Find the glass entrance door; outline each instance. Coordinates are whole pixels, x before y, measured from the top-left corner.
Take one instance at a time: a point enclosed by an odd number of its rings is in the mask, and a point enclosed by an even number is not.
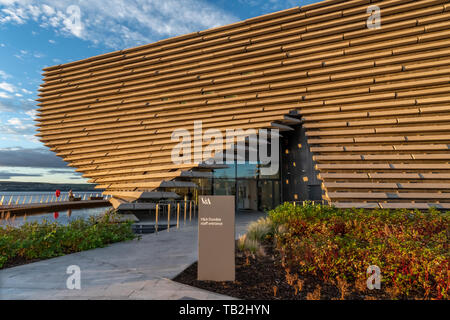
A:
[[[237,204],[237,210],[258,210],[257,185],[256,180],[238,180],[237,183],[237,194],[236,192],[237,200],[236,198]]]
[[[258,204],[259,202],[258,210],[266,212],[273,209],[279,205],[281,201],[280,196],[280,182],[277,180],[258,180]]]

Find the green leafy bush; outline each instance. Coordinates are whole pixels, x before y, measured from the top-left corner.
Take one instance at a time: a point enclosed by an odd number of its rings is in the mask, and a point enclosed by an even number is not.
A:
[[[268,213],[275,225],[282,226],[283,232],[278,232],[275,236],[278,249],[282,257],[282,263],[288,272],[306,275],[315,275],[325,281],[333,283],[338,277],[350,282],[361,283],[367,279],[366,270],[371,264],[380,267],[382,275],[382,286],[395,297],[422,296],[426,298],[449,299],[449,257],[450,214],[431,209],[427,212],[404,210],[342,210],[327,206],[307,204],[295,207],[291,204],[285,204]]]
[[[97,217],[91,217],[87,220],[79,219],[74,220],[67,225],[63,225],[45,220],[42,222],[27,222],[19,227],[9,226],[0,226],[0,269],[4,267],[8,262],[20,259],[21,260],[46,259],[72,253],[106,246],[111,243],[134,239],[136,237],[132,230],[132,222],[121,222],[116,214],[107,214]]]

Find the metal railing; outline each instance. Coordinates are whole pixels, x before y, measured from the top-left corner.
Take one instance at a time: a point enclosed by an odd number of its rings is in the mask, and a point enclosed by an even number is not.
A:
[[[303,201],[285,201],[292,204],[295,206],[304,206],[308,204],[313,205],[328,205],[328,201],[324,200],[314,200],[316,201],[310,200],[307,200]]]
[[[58,198],[55,194],[43,193],[44,194],[12,195],[2,195],[0,198],[0,206],[15,206],[36,204],[40,204],[55,203],[69,201],[69,193],[62,193]],[[105,201],[112,197],[108,195],[103,196],[101,193],[74,193],[73,196],[80,199],[80,201],[88,201],[92,197],[102,197]]]
[[[198,212],[198,208],[194,200],[182,200],[178,201],[160,201],[156,203],[155,214],[155,232],[158,233],[159,221],[163,216],[167,216],[167,231],[170,231],[172,218],[176,221],[176,228],[178,229],[181,224],[180,220],[183,220],[185,225],[188,218],[190,222],[197,216]]]

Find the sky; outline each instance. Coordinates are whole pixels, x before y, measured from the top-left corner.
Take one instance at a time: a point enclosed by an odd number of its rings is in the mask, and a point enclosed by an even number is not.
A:
[[[47,148],[33,135],[37,134],[34,119],[38,89],[42,81],[42,69],[46,67],[74,61],[109,52],[154,42],[159,40],[228,24],[264,14],[317,2],[316,0],[218,0],[214,1],[200,0],[0,0],[0,181],[48,182],[53,183],[83,183],[87,181]]]

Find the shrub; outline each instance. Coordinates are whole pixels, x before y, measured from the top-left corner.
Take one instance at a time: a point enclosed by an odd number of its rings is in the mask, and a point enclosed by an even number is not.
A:
[[[276,234],[276,242],[286,268],[299,274],[316,276],[327,282],[333,283],[339,277],[342,281],[359,282],[367,279],[366,270],[371,265],[379,265],[382,275],[382,284],[386,292],[392,292],[401,297],[422,295],[426,298],[448,299],[449,295],[449,230],[450,214],[431,209],[427,212],[400,210],[343,210],[321,205],[314,206],[310,204],[295,207],[290,204],[285,204],[268,213],[275,225],[284,225],[285,232]]]
[[[46,259],[72,253],[106,246],[108,244],[116,242],[134,239],[136,237],[131,228],[132,222],[120,222],[116,213],[102,215],[98,217],[91,217],[87,220],[79,219],[73,220],[67,225],[63,225],[45,220],[42,222],[27,222],[19,227],[9,226],[11,225],[0,227],[0,269],[4,267],[7,263],[16,260]]]
[[[330,216],[338,212],[332,207],[319,204],[315,205],[306,200],[303,206],[296,206],[290,203],[285,203],[279,206],[273,210],[269,211],[269,217],[273,223],[276,227],[297,220],[301,217],[306,218],[317,218]]]
[[[261,218],[249,224],[247,231],[245,235],[239,237],[238,242],[238,248],[240,251],[249,252],[252,254],[265,255],[264,251],[260,243],[265,240],[268,236],[272,236],[274,231],[274,227],[272,221],[267,217]]]
[[[253,254],[257,253],[260,247],[260,245],[258,241],[254,239],[250,239],[247,235],[243,235],[239,237],[238,242],[238,249],[241,251],[245,252],[245,251],[249,252]]]
[[[273,224],[271,220],[267,217],[265,218],[261,218],[256,221],[252,222],[248,227],[247,232],[247,237],[250,239],[255,240],[259,242],[263,241],[267,236],[272,234],[273,232]]]

